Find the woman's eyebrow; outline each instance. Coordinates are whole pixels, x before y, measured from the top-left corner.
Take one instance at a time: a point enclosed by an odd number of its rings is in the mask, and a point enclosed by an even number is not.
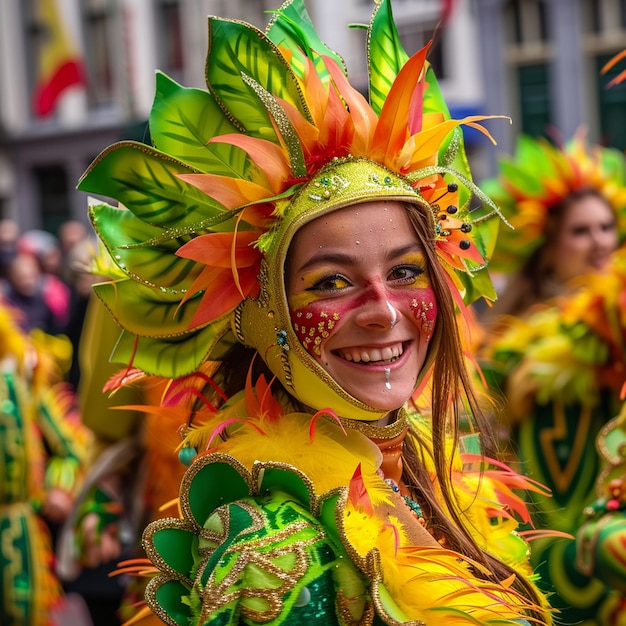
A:
[[[303,271],[315,266],[322,264],[340,264],[346,266],[353,266],[358,264],[362,261],[358,256],[340,251],[319,252],[313,256],[300,267],[297,271]],[[391,248],[386,255],[386,260],[394,259],[412,252],[416,252],[423,253],[423,246],[417,241],[395,248]]]

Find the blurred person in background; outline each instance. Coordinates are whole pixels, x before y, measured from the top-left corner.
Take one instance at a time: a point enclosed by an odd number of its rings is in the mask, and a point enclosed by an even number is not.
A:
[[[62,375],[57,357],[66,354],[62,339],[47,337],[38,330],[27,336],[18,323],[21,313],[0,299],[0,537],[0,625],[5,626],[50,626],[63,622],[64,606],[61,585],[53,572],[54,558],[50,528],[63,523],[71,511],[74,500],[74,491],[80,484],[89,435],[74,410],[73,394],[61,382]]]
[[[538,528],[556,529],[574,536],[582,522],[582,509],[596,498],[595,488],[600,460],[595,445],[596,436],[619,409],[619,375],[614,375],[623,364],[620,358],[609,368],[607,347],[589,331],[584,308],[565,314],[562,307],[582,296],[584,284],[602,284],[610,272],[617,247],[626,234],[626,160],[620,151],[587,145],[581,133],[565,146],[557,147],[546,140],[520,136],[514,156],[502,160],[499,178],[484,182],[484,189],[493,197],[515,230],[501,226],[491,268],[505,278],[505,286],[497,303],[480,318],[485,324],[484,344],[480,360],[498,402],[497,417],[504,426],[505,442],[522,473],[551,489],[552,498],[539,493],[529,494],[537,511],[533,520]],[[615,611],[622,597],[608,589],[603,582],[575,568],[576,551],[573,539],[538,538],[534,541],[531,559],[554,606],[560,610],[559,624],[617,624],[621,617]]]
[[[9,263],[17,253],[17,243],[20,232],[19,226],[14,219],[4,218],[0,220],[0,279],[5,278]]]
[[[49,232],[41,230],[29,230],[21,235],[17,245],[20,255],[31,255],[39,263],[41,274],[42,294],[54,317],[54,325],[58,332],[62,332],[69,319],[70,293],[69,288],[62,277],[62,254],[58,239]]]
[[[29,254],[19,253],[8,263],[6,279],[2,286],[3,295],[11,304],[22,312],[19,323],[23,331],[28,332],[33,329],[37,328],[49,334],[58,334],[64,329],[54,314],[44,294],[44,277],[39,263],[33,255]]]

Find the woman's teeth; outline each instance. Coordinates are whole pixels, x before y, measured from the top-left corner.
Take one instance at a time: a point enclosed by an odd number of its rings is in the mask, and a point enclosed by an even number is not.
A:
[[[402,344],[398,344],[393,346],[380,349],[376,348],[359,349],[355,349],[348,351],[338,351],[339,356],[345,360],[357,363],[389,363],[393,362],[399,358],[403,351]]]

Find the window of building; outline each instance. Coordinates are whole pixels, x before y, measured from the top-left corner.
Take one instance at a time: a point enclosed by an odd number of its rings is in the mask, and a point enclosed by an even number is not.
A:
[[[600,35],[626,29],[626,0],[581,0],[581,8],[583,19],[583,27],[586,33],[596,34]]]
[[[179,0],[158,0],[155,6],[157,37],[158,44],[157,48],[158,60],[158,67],[175,80],[183,82],[184,58],[182,32],[181,7]]]
[[[605,54],[596,57],[595,62],[597,81],[597,88],[599,107],[600,133],[600,144],[615,147],[621,150],[626,150],[626,126],[624,122],[626,115],[626,82],[607,88],[607,84],[624,68],[620,63],[604,75],[601,74],[601,69],[614,54]],[[615,53],[620,52],[616,49]]]
[[[540,64],[519,66],[517,71],[518,81],[518,92],[520,95],[521,131],[535,137],[545,135],[545,131],[551,120],[550,113],[549,78],[549,68],[547,64]]]
[[[88,78],[88,98],[90,107],[100,107],[112,104],[114,97],[113,45],[112,41],[113,21],[113,9],[110,0],[83,0],[83,19],[87,70]]]
[[[34,167],[33,172],[37,188],[38,204],[44,230],[55,233],[62,222],[70,218],[70,209],[68,175],[64,167],[60,165]]]
[[[511,44],[522,46],[532,43],[543,42],[548,41],[548,35],[546,13],[546,8],[544,0],[506,0],[504,7],[504,12],[506,25],[507,41]]]

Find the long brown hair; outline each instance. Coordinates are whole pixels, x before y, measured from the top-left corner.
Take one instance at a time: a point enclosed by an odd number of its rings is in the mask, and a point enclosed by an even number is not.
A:
[[[455,496],[451,481],[452,460],[447,458],[445,440],[451,435],[457,445],[462,407],[470,413],[469,417],[479,434],[483,454],[491,458],[499,458],[493,426],[481,410],[462,352],[455,304],[442,267],[436,256],[434,237],[425,235],[433,232],[432,216],[412,205],[405,206],[428,260],[431,282],[438,304],[437,321],[429,350],[435,351],[433,357],[431,410],[432,452],[438,482],[447,510],[442,509],[438,504],[432,480],[427,472],[422,452],[418,451],[411,438],[407,438],[403,451],[403,480],[416,499],[427,508],[431,526],[446,536],[446,546],[482,564],[491,572],[493,580],[503,580],[515,573],[516,589],[534,604],[539,604],[539,598],[533,585],[516,571],[478,546],[467,523],[459,513],[461,508]],[[419,440],[419,434],[413,431],[414,438]],[[546,618],[538,614],[540,621]],[[422,446],[421,450],[431,448]]]

